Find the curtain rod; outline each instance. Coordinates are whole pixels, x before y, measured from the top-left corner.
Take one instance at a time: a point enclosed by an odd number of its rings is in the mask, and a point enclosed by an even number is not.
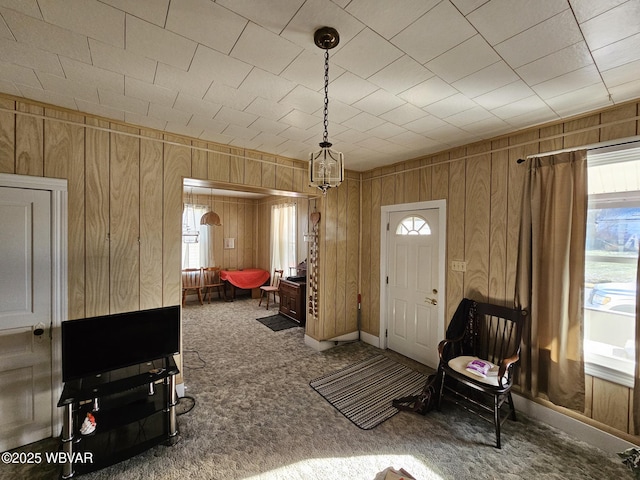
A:
[[[524,162],[528,159],[535,158],[580,150],[584,150],[585,149],[589,151],[594,150],[616,146],[619,146],[636,143],[640,142],[640,136],[632,136],[634,137],[629,137],[587,145],[579,148],[569,148],[548,152],[528,155],[525,159],[521,158],[517,160],[518,165]]]

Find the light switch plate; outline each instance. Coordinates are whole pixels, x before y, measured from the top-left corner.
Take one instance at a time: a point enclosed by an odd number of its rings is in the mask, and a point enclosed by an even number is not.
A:
[[[452,265],[451,267],[453,271],[464,272],[466,272],[466,262],[464,261],[452,261]]]

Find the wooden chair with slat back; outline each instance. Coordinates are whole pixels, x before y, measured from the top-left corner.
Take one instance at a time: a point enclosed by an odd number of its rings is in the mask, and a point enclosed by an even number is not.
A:
[[[201,274],[201,268],[189,268],[182,270],[182,306],[185,306],[187,294],[191,291],[195,291],[197,293],[201,306],[203,303],[202,293]]]
[[[204,298],[207,299],[208,297],[208,303],[210,303],[211,297],[211,289],[216,288],[220,299],[224,298],[226,301],[226,295],[224,282],[220,278],[220,273],[221,267],[202,267],[203,287],[204,291],[205,289]]]
[[[495,430],[496,448],[501,448],[501,426],[508,417],[516,421],[516,414],[511,392],[514,379],[514,369],[519,359],[521,338],[527,315],[526,311],[485,303],[475,302],[464,299],[470,303],[465,318],[464,332],[457,337],[441,341],[438,347],[440,358],[439,370],[440,378],[438,405],[439,407],[445,394],[471,412],[494,424]],[[495,366],[483,377],[467,369],[470,363],[477,359],[486,361]],[[505,415],[501,409],[505,401],[509,407]]]
[[[275,269],[271,279],[271,284],[268,286],[260,286],[261,293],[259,305],[260,307],[264,295],[266,294],[266,299],[267,301],[266,306],[267,311],[269,307],[269,294],[273,292],[274,304],[276,300],[276,294],[279,290],[280,279],[282,278],[283,274],[283,270]]]

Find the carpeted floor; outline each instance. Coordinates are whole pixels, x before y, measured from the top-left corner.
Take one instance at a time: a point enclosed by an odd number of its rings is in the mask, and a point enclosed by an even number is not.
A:
[[[88,480],[241,479],[298,479],[303,480],[344,478],[370,480],[387,467],[404,468],[418,480],[439,479],[629,479],[634,478],[615,455],[607,454],[550,426],[520,416],[520,421],[504,423],[502,451],[493,448],[493,427],[453,406],[445,406],[441,412],[433,411],[424,416],[401,412],[372,430],[361,430],[337,411],[309,386],[309,381],[380,353],[429,373],[427,369],[401,357],[358,342],[342,345],[325,352],[317,352],[303,344],[304,328],[293,328],[273,333],[254,319],[274,313],[257,306],[257,300],[244,299],[228,303],[215,301],[210,305],[189,304],[184,310],[184,346],[186,394],[196,399],[196,408],[178,418],[182,441],[172,447],[158,446],[138,456],[81,478]],[[59,471],[51,466],[37,465],[19,467],[0,465],[0,477],[8,479],[55,479]],[[23,447],[23,451],[46,451],[57,448],[52,440]]]

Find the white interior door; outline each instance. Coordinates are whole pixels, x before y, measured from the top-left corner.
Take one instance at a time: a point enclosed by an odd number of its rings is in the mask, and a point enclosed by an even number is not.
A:
[[[388,279],[387,290],[387,344],[388,348],[436,369],[438,363],[437,345],[442,338],[439,326],[440,312],[444,292],[439,292],[439,210],[434,208],[410,211],[390,212],[387,245]]]
[[[51,211],[49,191],[0,187],[0,314],[0,452],[51,436],[52,416],[51,300],[52,296],[51,273]]]

